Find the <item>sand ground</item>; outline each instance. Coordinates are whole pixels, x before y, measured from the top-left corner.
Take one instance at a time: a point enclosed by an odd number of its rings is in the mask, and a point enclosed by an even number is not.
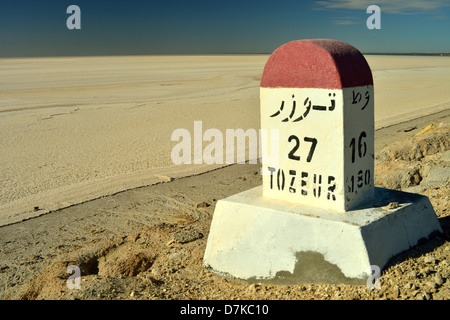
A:
[[[368,291],[365,286],[333,285],[305,285],[283,286],[234,282],[211,275],[201,265],[210,223],[217,200],[261,184],[258,165],[234,165],[223,168],[201,165],[174,167],[170,159],[170,152],[175,143],[170,140],[171,131],[183,127],[192,132],[194,120],[202,120],[204,128],[259,128],[259,79],[267,56],[109,57],[87,58],[0,59],[0,141],[1,145],[0,236],[0,297],[7,299],[347,299],[444,299],[450,298],[448,261],[449,253],[449,160],[450,60],[445,57],[397,57],[367,56],[375,80],[376,162],[376,185],[425,194],[430,197],[445,233],[396,257],[382,274],[382,291]],[[68,290],[66,269],[72,263],[83,267],[82,290]],[[414,136],[430,124],[436,126],[423,135]]]
[[[240,299],[324,299],[328,300],[371,299],[393,299],[445,300],[450,298],[450,214],[449,209],[450,171],[450,110],[376,131],[377,148],[375,173],[376,185],[424,194],[430,198],[444,232],[398,255],[381,271],[381,290],[370,290],[364,285],[305,283],[292,284],[250,283],[222,278],[212,274],[201,265],[214,209],[218,200],[261,184],[258,164],[236,164],[204,173],[118,193],[0,228],[0,298],[5,299]],[[68,289],[66,268],[74,264],[81,268],[81,289]],[[436,126],[420,136],[415,135],[430,124]]]
[[[174,166],[169,154],[176,143],[170,140],[174,129],[185,128],[192,133],[195,119],[202,121],[203,132],[209,128],[226,129],[248,128],[259,129],[259,81],[268,55],[232,56],[163,56],[0,59],[0,183],[0,226],[108,194],[165,180],[167,176],[178,177],[209,170],[209,165]],[[450,105],[450,61],[449,57],[377,56],[366,56],[374,75],[375,97],[375,115],[376,129],[447,109]]]

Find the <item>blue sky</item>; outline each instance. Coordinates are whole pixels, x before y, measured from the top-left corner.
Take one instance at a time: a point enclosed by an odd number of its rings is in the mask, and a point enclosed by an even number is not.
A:
[[[137,54],[209,54],[232,53],[271,53],[279,46],[291,40],[318,38],[338,39],[350,43],[363,52],[450,52],[450,0],[411,0],[407,1],[369,0],[326,0],[322,1],[280,0],[208,0],[166,0],[162,1],[142,0],[115,1],[95,0],[41,0],[2,0],[0,4],[0,56],[116,55]],[[81,8],[81,30],[68,30],[65,22],[69,16],[66,12],[67,7],[74,4]],[[381,7],[381,29],[368,30],[366,22],[370,15],[365,11],[372,3]]]

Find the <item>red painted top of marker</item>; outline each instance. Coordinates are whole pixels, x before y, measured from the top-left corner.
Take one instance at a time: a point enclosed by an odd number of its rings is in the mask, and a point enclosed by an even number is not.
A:
[[[326,39],[310,39],[293,41],[285,44],[276,49],[269,58],[264,68],[261,83],[261,87],[265,87],[274,88],[278,87],[291,88],[314,88],[337,89],[360,86],[373,85],[373,80],[371,71],[369,66],[363,55],[354,47],[342,41]]]

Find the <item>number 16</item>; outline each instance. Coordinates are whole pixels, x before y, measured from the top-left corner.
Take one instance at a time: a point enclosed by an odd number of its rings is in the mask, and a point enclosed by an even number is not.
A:
[[[367,146],[365,141],[361,141],[364,140],[362,139],[367,137],[366,132],[363,131],[360,135],[358,141],[358,154],[359,158],[363,158],[366,154],[367,150]],[[356,153],[355,138],[352,138],[351,143],[350,141],[350,146],[352,149],[352,163],[356,162],[355,161]]]

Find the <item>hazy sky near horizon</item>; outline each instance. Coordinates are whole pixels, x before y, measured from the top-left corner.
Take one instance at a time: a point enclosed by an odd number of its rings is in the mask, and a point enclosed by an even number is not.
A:
[[[271,53],[279,46],[292,40],[318,38],[338,39],[352,44],[362,52],[450,52],[450,0],[424,0],[394,1],[338,0],[310,1],[292,0],[184,0],[166,0],[162,1],[142,0],[115,1],[97,0],[44,0],[40,1],[26,0],[2,0],[0,4],[0,56],[52,56],[152,54],[210,54],[233,53]],[[75,4],[81,8],[81,30],[69,30],[66,26],[66,21],[70,14],[66,13],[67,6]],[[366,22],[371,15],[366,12],[367,7],[374,4],[381,8],[381,29],[368,30]]]

